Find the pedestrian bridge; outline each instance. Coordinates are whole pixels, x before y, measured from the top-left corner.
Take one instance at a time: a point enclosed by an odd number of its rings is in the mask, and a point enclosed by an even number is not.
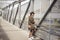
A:
[[[19,0],[17,1],[12,2],[11,0],[12,3],[9,3],[11,1],[9,0],[7,1],[5,0],[7,2],[2,1],[2,3],[0,0],[0,6],[1,4],[0,9],[1,9],[0,12],[0,40],[28,40],[29,31],[28,30],[28,23],[27,25],[28,21],[28,17],[31,11],[32,12],[33,11],[35,13],[34,18],[36,25],[35,25],[37,29],[36,33],[35,34],[37,38],[39,38],[38,40],[40,40],[40,38],[41,38],[45,40],[60,40],[60,1],[58,0],[28,0],[22,1],[24,0],[20,1]],[[8,3],[10,4],[8,5],[5,3],[9,2]],[[33,40],[37,40],[36,38]],[[4,5],[6,4],[6,6]]]

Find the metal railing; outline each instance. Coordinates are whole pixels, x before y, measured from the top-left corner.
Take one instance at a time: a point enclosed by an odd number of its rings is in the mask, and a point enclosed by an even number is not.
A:
[[[47,11],[39,23],[37,27],[40,27],[44,20],[51,10],[54,5],[57,1],[58,0],[54,0],[51,5],[48,9]]]
[[[11,21],[12,14],[13,12],[14,4],[12,6],[10,17],[9,20],[10,23]]]
[[[20,28],[21,28],[25,19],[26,15],[28,12],[31,2],[31,0],[30,1],[27,8],[22,20],[21,25],[20,23]]]

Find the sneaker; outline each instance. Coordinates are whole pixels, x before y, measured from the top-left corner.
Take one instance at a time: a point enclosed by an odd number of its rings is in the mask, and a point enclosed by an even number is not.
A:
[[[34,37],[31,37],[31,39],[34,39]]]
[[[28,38],[28,40],[33,40],[30,38]]]
[[[32,37],[28,38],[28,40],[33,40],[34,38],[35,37]]]

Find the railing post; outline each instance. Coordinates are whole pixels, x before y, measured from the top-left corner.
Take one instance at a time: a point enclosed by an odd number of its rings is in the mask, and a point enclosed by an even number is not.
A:
[[[20,27],[21,19],[21,0],[19,0],[19,16],[18,23]]]
[[[13,4],[10,16],[9,21],[10,23],[11,21],[12,14],[13,12],[14,4]]]
[[[19,11],[19,3],[16,11],[15,17],[13,22],[13,24],[15,24],[16,18],[18,14],[18,11]],[[19,2],[20,3],[20,2]]]
[[[9,11],[10,9],[10,5],[8,8],[7,20],[8,22]]]
[[[21,25],[20,23],[20,28],[21,28],[24,22],[26,15],[27,14],[30,7],[31,1],[31,0],[30,1],[27,8],[22,20]]]

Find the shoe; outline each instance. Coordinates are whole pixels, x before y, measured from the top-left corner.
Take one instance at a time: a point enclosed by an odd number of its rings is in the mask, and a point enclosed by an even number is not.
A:
[[[28,40],[33,40],[34,38],[35,37],[32,37],[28,38]]]
[[[28,38],[28,40],[33,40],[30,38]]]
[[[34,37],[31,37],[31,39],[34,39]]]

